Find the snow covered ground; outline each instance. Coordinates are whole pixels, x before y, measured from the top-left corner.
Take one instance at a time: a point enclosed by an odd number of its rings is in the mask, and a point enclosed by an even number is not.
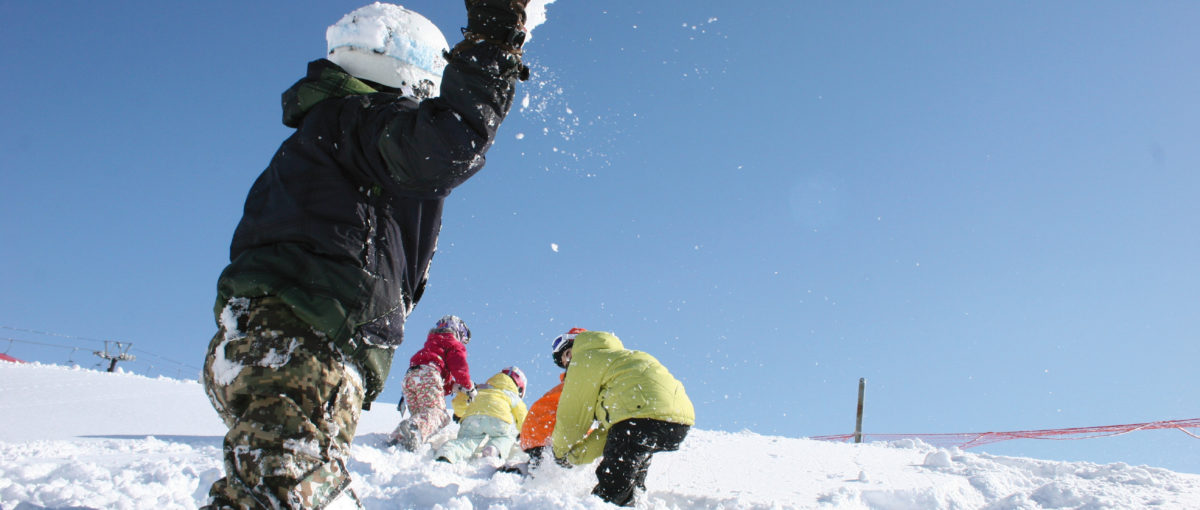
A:
[[[694,429],[680,452],[656,455],[648,481],[649,491],[640,507],[655,509],[695,508],[752,509],[799,508],[838,509],[974,509],[1007,510],[1053,508],[1200,508],[1200,476],[1145,466],[1050,461],[979,454],[937,448],[915,441],[857,445]],[[195,508],[204,502],[208,485],[221,475],[220,444],[224,430],[197,382],[98,372],[57,366],[0,362],[0,506],[3,510],[49,508],[142,509]],[[428,449],[412,454],[383,445],[384,435],[400,418],[392,405],[381,404],[365,415],[352,454],[353,487],[369,509],[428,508],[454,510],[487,509],[609,508],[589,494],[595,475],[589,467],[568,470],[552,466],[528,481],[481,465],[449,465],[433,463]]]

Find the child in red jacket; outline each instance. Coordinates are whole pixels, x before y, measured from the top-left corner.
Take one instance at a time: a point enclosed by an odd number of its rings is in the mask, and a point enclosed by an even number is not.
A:
[[[445,397],[457,391],[462,391],[472,399],[476,391],[470,376],[466,355],[466,346],[470,340],[470,331],[461,319],[451,314],[440,319],[428,335],[426,343],[410,360],[410,365],[403,382],[404,401],[411,415],[399,424],[390,436],[390,444],[399,444],[409,451],[413,451],[446,425],[449,420],[446,409]]]

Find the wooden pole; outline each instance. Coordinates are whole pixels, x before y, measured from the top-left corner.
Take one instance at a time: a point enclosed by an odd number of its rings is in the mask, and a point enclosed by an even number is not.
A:
[[[856,424],[854,436],[854,443],[862,443],[862,427],[865,387],[865,378],[860,378],[858,390],[858,399],[856,419]]]

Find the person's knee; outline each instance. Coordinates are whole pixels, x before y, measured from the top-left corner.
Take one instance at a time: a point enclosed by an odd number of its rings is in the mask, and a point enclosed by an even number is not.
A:
[[[251,471],[263,476],[283,474],[297,477],[315,465],[324,461],[312,453],[323,451],[320,445],[328,445],[329,439],[321,428],[307,419],[307,414],[291,399],[283,396],[256,399],[250,403],[226,436],[226,448],[231,449],[240,471]]]
[[[635,487],[631,484],[627,485],[623,484],[605,484],[602,482],[594,487],[592,491],[593,496],[597,497],[609,503],[619,506],[631,506],[634,502],[634,493]]]

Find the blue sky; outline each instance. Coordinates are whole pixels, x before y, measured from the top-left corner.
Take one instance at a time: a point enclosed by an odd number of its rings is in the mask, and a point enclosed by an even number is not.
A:
[[[411,318],[398,364],[413,353],[436,318],[448,312],[464,317],[476,335],[469,354],[478,379],[514,363],[526,370],[535,396],[554,384],[557,375],[545,351],[551,338],[572,326],[615,331],[629,347],[654,353],[684,382],[697,406],[699,428],[800,436],[852,432],[858,377],[868,378],[865,429],[879,433],[937,433],[1078,427],[1200,417],[1200,391],[1194,383],[1200,296],[1200,175],[1199,41],[1193,36],[1200,5],[1187,2],[902,2],[769,2],[749,9],[732,2],[587,2],[559,0],[526,49],[536,76],[517,90],[529,106],[516,108],[502,128],[486,169],[451,195],[428,291]],[[0,337],[10,356],[91,366],[100,339],[132,342],[138,358],[128,370],[187,377],[198,372],[213,325],[214,290],[247,189],[289,131],[280,122],[279,97],[324,50],[324,29],[360,2],[133,2],[104,5],[92,2],[2,2],[0,46],[8,78],[0,83]],[[1083,441],[1011,441],[981,448],[998,454],[1142,464],[1200,473],[1200,442],[1174,430]],[[452,41],[465,18],[461,3],[422,1],[406,4],[435,21]],[[382,400],[400,396],[395,373]],[[82,347],[78,351],[28,342]]]

